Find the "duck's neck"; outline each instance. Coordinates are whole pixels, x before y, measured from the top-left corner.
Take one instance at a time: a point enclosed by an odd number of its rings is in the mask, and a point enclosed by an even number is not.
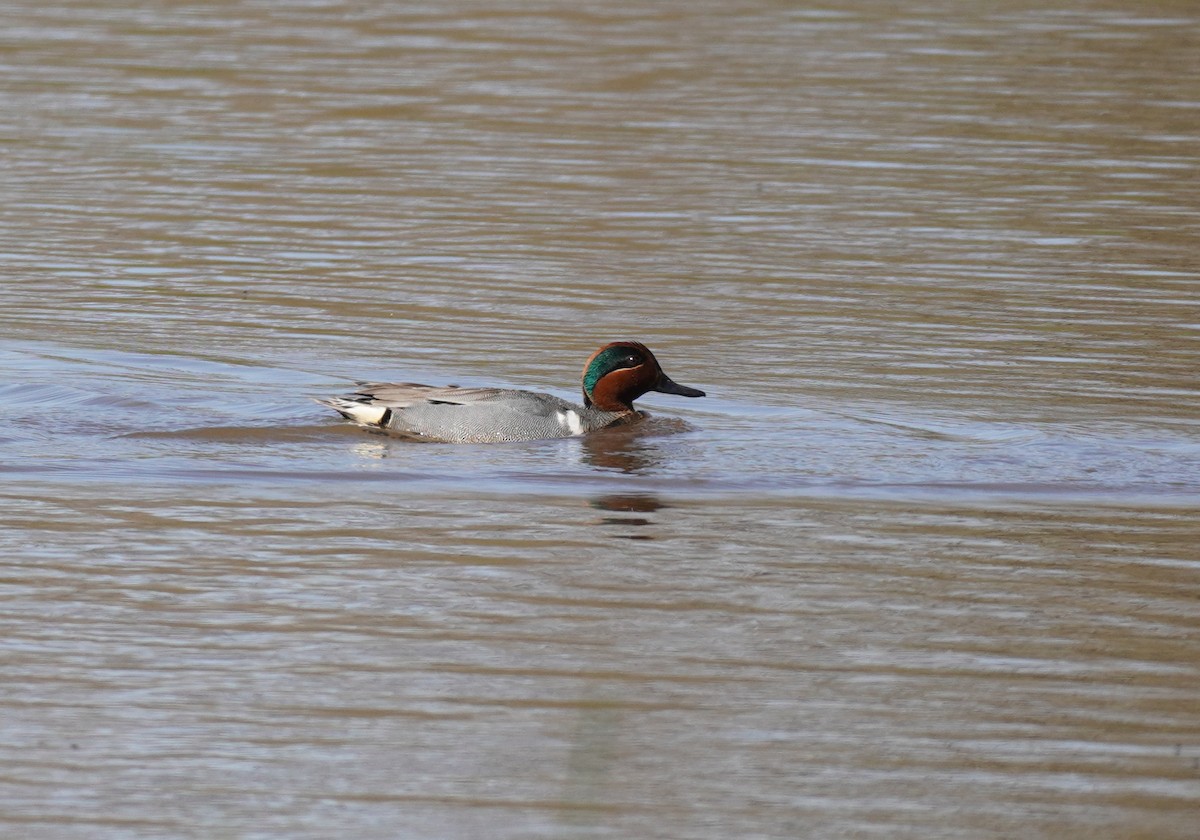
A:
[[[623,370],[610,373],[596,382],[589,395],[585,387],[584,394],[584,405],[606,412],[628,414],[637,413],[632,402],[647,391],[638,374],[632,370]]]

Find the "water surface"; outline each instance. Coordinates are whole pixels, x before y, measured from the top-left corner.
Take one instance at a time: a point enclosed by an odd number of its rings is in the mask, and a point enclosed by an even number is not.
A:
[[[1192,837],[1200,798],[1197,509],[1200,505],[1197,78],[1200,19],[1190,3],[1163,3],[1144,13],[1093,1],[1057,11],[1020,4],[848,3],[808,10],[770,2],[665,4],[360,5],[9,3],[0,32],[0,412],[0,536],[5,610],[0,611],[0,833],[26,837],[1066,837]],[[484,446],[414,444],[356,430],[310,400],[365,378],[526,387],[574,397],[583,359],[613,338],[645,340],[675,380],[708,391],[704,401],[650,395],[650,422],[581,439]]]

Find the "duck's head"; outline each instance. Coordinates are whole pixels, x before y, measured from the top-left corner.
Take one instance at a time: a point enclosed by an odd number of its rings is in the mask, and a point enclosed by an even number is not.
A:
[[[584,406],[593,406],[603,411],[622,412],[633,412],[632,402],[650,390],[689,397],[705,397],[703,391],[677,384],[664,373],[651,351],[641,343],[630,341],[618,341],[603,346],[590,357],[584,367],[582,385]]]

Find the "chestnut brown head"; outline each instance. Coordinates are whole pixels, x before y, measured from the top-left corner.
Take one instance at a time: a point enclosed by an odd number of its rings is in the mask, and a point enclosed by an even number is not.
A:
[[[582,383],[584,406],[594,406],[602,411],[633,412],[632,402],[649,391],[655,391],[689,397],[703,397],[705,392],[677,384],[666,375],[649,349],[639,342],[621,341],[604,345],[590,357],[584,367]]]

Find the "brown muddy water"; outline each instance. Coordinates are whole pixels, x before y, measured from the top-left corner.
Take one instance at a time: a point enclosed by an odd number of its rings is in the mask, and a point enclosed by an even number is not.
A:
[[[774,3],[285,3],[15,3],[0,9],[0,557],[0,836],[19,838],[1196,838],[1200,824],[1200,16],[1195,3]],[[418,445],[361,432],[311,401],[363,378],[501,385],[575,395],[585,356],[614,337],[645,340],[675,380],[709,392],[702,401],[653,394],[651,422],[582,439],[504,445]]]

